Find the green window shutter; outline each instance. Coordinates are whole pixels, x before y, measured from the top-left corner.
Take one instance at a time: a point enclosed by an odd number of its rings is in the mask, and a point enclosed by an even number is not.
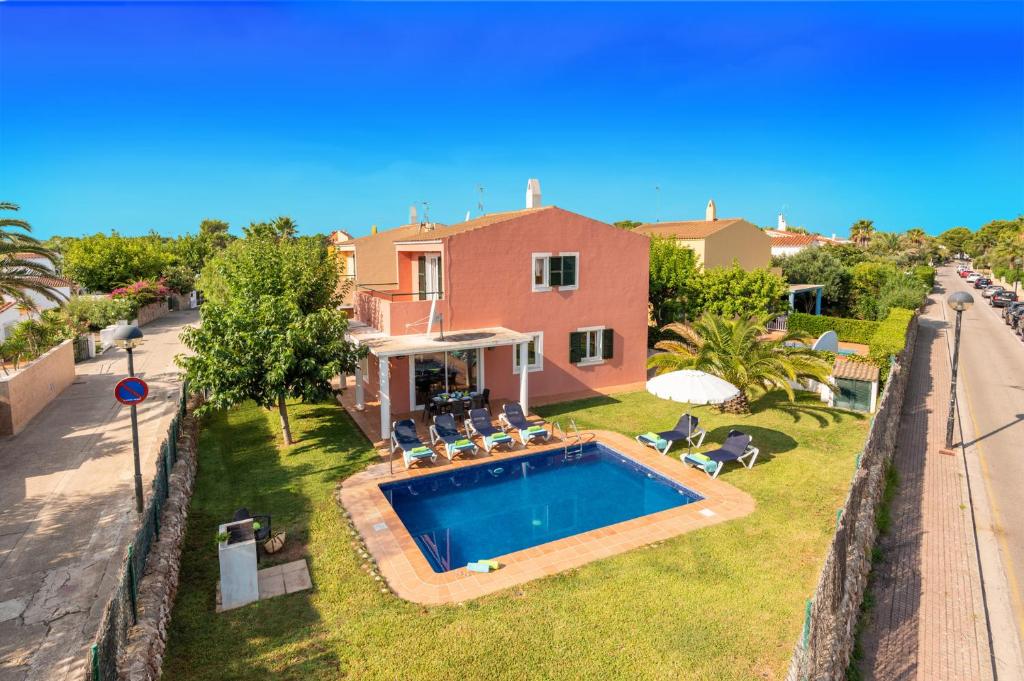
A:
[[[602,332],[603,336],[602,341],[602,359],[611,359],[614,353],[613,340],[614,332],[613,334],[613,329],[604,329]]]
[[[576,286],[576,277],[577,261],[576,256],[563,256],[558,259],[561,261],[561,286]]]
[[[417,257],[418,267],[418,296],[419,300],[426,300],[426,257],[421,255]]]
[[[562,258],[555,256],[549,258],[549,285],[553,287],[562,285]]]
[[[582,361],[586,353],[586,338],[587,334],[584,332],[570,332],[570,363],[576,364]]]

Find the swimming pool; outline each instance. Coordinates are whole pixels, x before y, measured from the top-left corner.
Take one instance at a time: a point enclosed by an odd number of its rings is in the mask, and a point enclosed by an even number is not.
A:
[[[460,568],[474,561],[492,558],[585,532],[698,501],[703,497],[598,441],[570,447],[568,456],[562,448],[495,461],[382,485],[378,486],[435,572],[441,573]]]

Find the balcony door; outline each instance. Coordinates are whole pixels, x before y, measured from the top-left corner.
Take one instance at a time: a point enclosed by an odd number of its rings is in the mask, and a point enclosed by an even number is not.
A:
[[[418,300],[437,300],[441,298],[442,284],[442,267],[440,254],[427,254],[418,256]]]

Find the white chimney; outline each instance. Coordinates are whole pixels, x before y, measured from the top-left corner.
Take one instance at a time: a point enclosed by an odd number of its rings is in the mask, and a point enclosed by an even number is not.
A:
[[[787,231],[787,225],[786,220],[783,213],[781,211],[778,215],[778,230],[783,232]]]
[[[541,191],[539,181],[538,179],[529,179],[526,191],[526,208],[529,209],[541,207]]]
[[[706,221],[717,221],[716,206],[712,198],[708,203],[706,209]]]
[[[409,207],[409,220],[408,224],[418,224],[418,220],[417,209],[414,204]]]

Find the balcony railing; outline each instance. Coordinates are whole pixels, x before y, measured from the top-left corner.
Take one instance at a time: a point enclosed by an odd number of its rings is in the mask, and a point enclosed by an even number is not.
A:
[[[414,292],[410,291],[383,290],[370,285],[361,285],[357,287],[359,291],[368,293],[373,296],[391,302],[421,301],[440,300],[444,299],[443,291],[418,291]]]

